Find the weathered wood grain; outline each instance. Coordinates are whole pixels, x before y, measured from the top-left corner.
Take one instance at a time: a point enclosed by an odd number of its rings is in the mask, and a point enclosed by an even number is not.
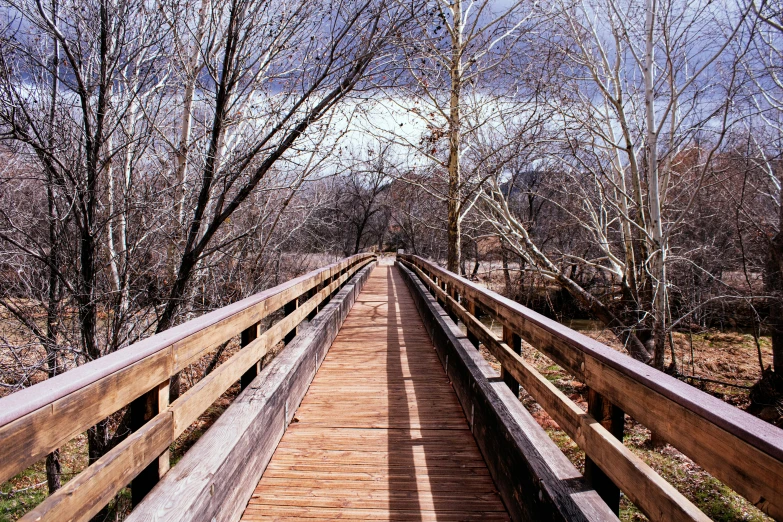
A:
[[[521,354],[521,338],[506,326],[503,326],[503,341],[517,354]],[[518,381],[501,365],[501,377],[515,396],[519,396],[520,386]],[[471,312],[471,314],[478,319],[476,314]]]
[[[169,404],[169,380],[166,380],[147,393],[133,401],[130,406],[131,419],[130,428],[134,432],[140,430],[144,425],[166,409]],[[137,505],[154,486],[162,475],[168,471],[169,465],[169,453],[167,448],[159,458],[151,463],[136,475],[131,484],[131,497],[133,506]]]
[[[298,295],[339,274],[345,278],[375,258],[369,254],[360,254],[312,272],[254,296],[215,311],[149,338],[117,352],[0,399],[0,482],[4,482],[78,434],[154,388],[197,358],[284,305]],[[318,293],[319,298],[323,299],[325,293]]]
[[[590,520],[618,520],[595,491],[588,488],[579,473],[496,373],[475,349],[415,274],[403,266],[401,270],[414,297],[415,302],[465,412],[470,421],[471,429],[508,510],[514,520],[562,520],[567,521]],[[437,285],[433,285],[438,296],[445,302],[454,301]],[[456,314],[460,309],[469,315],[462,306],[451,310]]]
[[[248,328],[242,331],[240,337],[240,347],[244,348],[258,337],[259,323],[255,323]],[[260,369],[257,364],[248,369],[242,376],[240,380],[240,389],[243,390],[255,379]]]
[[[588,388],[587,393],[588,413],[600,423],[614,437],[620,441],[623,440],[625,417],[625,413],[596,391]],[[621,495],[621,490],[590,457],[586,455],[584,476],[587,481],[599,494],[615,513],[619,514]]]
[[[460,293],[473,300],[532,345],[641,423],[662,436],[675,447],[772,517],[783,520],[783,434],[782,430],[703,392],[528,309],[523,306],[415,256],[402,256],[406,261],[441,281],[447,281],[459,287]]]
[[[59,522],[68,521],[88,521],[113,498],[117,491],[129,483],[132,478],[157,459],[160,454],[167,450],[172,439],[172,416],[169,412],[157,416],[114,448],[20,519],[20,522],[47,521]]]
[[[168,351],[161,351],[104,377],[84,388],[75,391],[39,409],[0,427],[0,484],[42,458],[51,451],[132,401],[168,378],[171,372],[170,358]],[[0,411],[4,400],[0,398]]]
[[[364,267],[331,301],[295,339],[250,384],[174,468],[167,474],[129,517],[128,521],[215,521],[237,520],[303,396],[316,371],[316,361],[321,361],[349,310],[371,267]],[[243,348],[234,357],[246,355],[247,361],[254,360],[265,347],[264,335],[279,340],[303,319],[320,301],[316,295]],[[321,296],[327,295],[345,280],[345,273],[319,292]]]
[[[279,444],[244,513],[243,520],[275,519],[284,513],[286,518],[357,518],[371,520],[474,520],[505,520],[509,519],[470,431],[463,411],[451,388],[398,270],[385,266],[376,268],[330,349],[329,353],[296,413],[297,422],[291,425]]]

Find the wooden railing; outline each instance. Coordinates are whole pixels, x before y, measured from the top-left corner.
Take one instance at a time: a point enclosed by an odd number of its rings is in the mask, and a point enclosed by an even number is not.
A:
[[[452,317],[465,324],[468,339],[475,345],[483,344],[501,363],[503,379],[513,388],[521,385],[586,454],[585,476],[606,502],[617,511],[620,490],[652,520],[706,520],[710,519],[622,443],[624,412],[648,428],[773,518],[783,520],[783,431],[711,396],[499,295],[416,256],[400,255],[397,259],[417,275]],[[588,386],[588,412],[584,411],[520,356],[523,339]],[[500,338],[479,320],[479,314],[489,314],[504,327]]]
[[[290,341],[302,321],[316,312],[357,271],[375,259],[374,254],[359,254],[300,277],[146,339],[138,343],[6,397],[0,400],[0,483],[4,482],[97,423],[126,406],[131,405],[133,433],[24,516],[21,520],[88,520],[105,506],[119,491],[130,483],[135,503],[139,500],[169,468],[168,451],[171,444],[232,385],[239,380],[244,387],[256,376],[261,358],[280,341]],[[240,333],[242,349],[202,379],[169,405],[169,378]],[[286,315],[259,335],[259,322],[282,308]]]

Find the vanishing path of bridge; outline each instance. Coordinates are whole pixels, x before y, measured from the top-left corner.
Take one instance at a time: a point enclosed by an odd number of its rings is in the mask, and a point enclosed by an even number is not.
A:
[[[302,403],[251,498],[241,520],[264,520],[284,517],[357,519],[362,520],[505,520],[509,519],[468,426],[467,420],[439,362],[438,357],[399,272],[393,266],[376,266],[342,327]]]
[[[241,520],[456,520],[597,521],[616,520],[622,493],[652,521],[709,520],[695,505],[622,443],[626,415],[648,428],[774,519],[783,520],[783,431],[705,393],[419,257],[401,254],[390,264],[372,254],[358,254],[309,273],[0,399],[0,485],[44,459],[48,454],[110,416],[127,424],[129,435],[25,515],[23,521],[89,521],[129,490],[133,506],[127,522],[237,522]],[[585,385],[588,405],[585,412],[521,355],[524,342]],[[519,399],[522,388],[586,454],[584,470],[576,469]],[[172,465],[170,448],[237,382],[242,391],[182,458]],[[170,403],[169,379],[196,364],[205,367],[219,348],[236,339],[241,348]],[[502,367],[498,374],[482,354],[488,351]],[[502,326],[502,336],[485,325],[489,322]]]

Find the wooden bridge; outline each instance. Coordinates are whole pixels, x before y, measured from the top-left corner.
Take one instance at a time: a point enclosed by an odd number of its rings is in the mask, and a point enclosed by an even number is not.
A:
[[[130,485],[134,506],[130,521],[210,521],[314,519],[395,520],[616,520],[621,491],[652,520],[710,520],[621,443],[625,413],[645,425],[773,518],[783,519],[783,431],[420,258],[400,255],[394,265],[378,265],[375,256],[361,253],[194,320],[0,400],[0,482],[4,482],[109,415],[130,406],[133,433],[27,514],[22,520],[89,520],[123,489]],[[519,355],[523,339],[588,386],[588,411],[583,411]],[[169,405],[168,379],[237,335],[243,348]],[[169,446],[208,408],[237,381],[244,391],[177,464],[169,465]],[[572,465],[518,399],[520,384],[587,454],[584,476]],[[482,345],[502,363],[498,375],[476,348]],[[499,337],[479,319],[487,314],[504,327]],[[262,369],[262,356],[283,342],[286,347]],[[262,333],[259,323],[275,319]]]

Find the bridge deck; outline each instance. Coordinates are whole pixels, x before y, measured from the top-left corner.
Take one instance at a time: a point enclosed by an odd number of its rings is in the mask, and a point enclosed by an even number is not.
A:
[[[463,412],[443,370],[406,287],[394,266],[377,266],[347,318],[247,506],[241,520],[324,519],[399,520],[508,520],[507,514],[473,438]]]

